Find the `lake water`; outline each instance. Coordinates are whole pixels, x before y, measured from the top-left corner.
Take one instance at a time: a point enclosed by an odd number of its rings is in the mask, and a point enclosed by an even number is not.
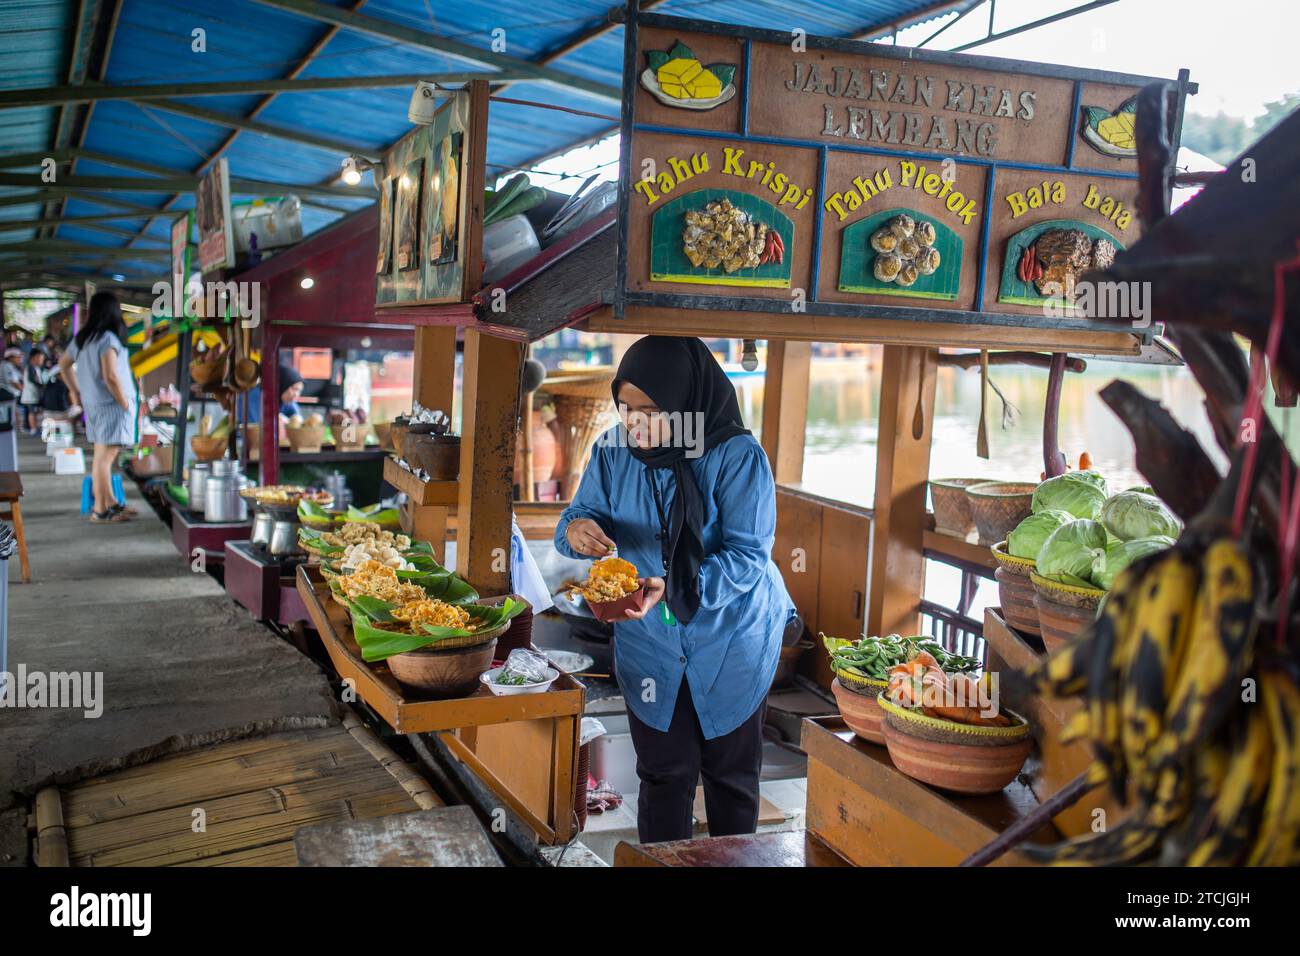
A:
[[[930,474],[932,478],[976,477],[1037,482],[1043,469],[1042,436],[1047,370],[1021,367],[993,367],[989,377],[1015,409],[1014,421],[1002,422],[1002,402],[990,388],[988,403],[989,460],[976,455],[980,394],[980,371],[946,367],[938,370]],[[810,492],[868,507],[873,504],[878,431],[879,351],[859,359],[814,359],[811,367],[808,418],[802,488]],[[1226,463],[1214,440],[1203,405],[1203,393],[1186,368],[1155,367],[1093,360],[1085,373],[1067,375],[1061,398],[1059,436],[1061,448],[1074,467],[1085,450],[1092,456],[1093,466],[1107,476],[1112,492],[1147,482],[1136,470],[1133,438],[1096,393],[1115,378],[1124,378],[1169,409],[1175,418],[1195,435],[1221,466]],[[960,591],[960,571],[932,560],[927,567],[924,594],[928,600],[954,608]],[[746,421],[757,433],[761,423],[762,377],[742,377],[735,381]],[[996,584],[983,580],[968,614],[981,621],[985,607],[998,605]]]
[[[980,393],[980,371],[939,368],[930,473],[932,478],[973,477],[1037,482],[1043,469],[1042,428],[1048,371],[1015,366],[991,368],[989,377],[1016,410],[1011,421],[1003,422],[1001,399],[990,389],[988,404],[989,460],[976,456]],[[814,359],[811,370],[803,486],[809,492],[864,506],[873,504],[878,428],[879,352],[860,359]],[[1090,360],[1087,372],[1067,375],[1061,397],[1060,446],[1074,467],[1085,450],[1115,491],[1146,482],[1135,469],[1133,438],[1096,393],[1115,378],[1124,378],[1161,403],[1222,463],[1203,406],[1203,394],[1187,369],[1136,365]],[[736,383],[746,421],[757,433],[761,419],[762,378],[741,378]]]

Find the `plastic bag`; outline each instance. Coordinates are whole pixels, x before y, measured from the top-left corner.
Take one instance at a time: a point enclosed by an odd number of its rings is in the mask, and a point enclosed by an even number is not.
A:
[[[516,648],[510,652],[503,667],[496,677],[496,683],[510,685],[529,684],[543,682],[548,679],[547,671],[549,666],[545,656],[526,648]]]

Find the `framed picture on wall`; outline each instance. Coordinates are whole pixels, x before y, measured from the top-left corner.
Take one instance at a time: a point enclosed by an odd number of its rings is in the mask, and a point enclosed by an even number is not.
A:
[[[420,211],[424,170],[424,160],[421,156],[408,164],[396,183],[396,247],[397,267],[399,271],[415,269],[419,267],[420,241]]]
[[[377,254],[376,274],[386,274],[390,269],[393,240],[393,202],[394,180],[391,176],[382,181],[380,192],[379,224]]]

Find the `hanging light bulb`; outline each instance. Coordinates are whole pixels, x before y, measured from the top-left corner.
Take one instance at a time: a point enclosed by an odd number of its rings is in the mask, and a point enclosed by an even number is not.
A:
[[[359,184],[361,180],[361,173],[357,160],[355,156],[348,156],[343,160],[342,167],[342,179],[347,185],[354,186]]]
[[[307,291],[314,286],[314,279],[310,276],[304,276],[300,281],[300,287]]]
[[[753,372],[757,369],[759,364],[757,350],[757,340],[753,339],[744,339],[742,343],[742,354],[741,365],[744,370]]]

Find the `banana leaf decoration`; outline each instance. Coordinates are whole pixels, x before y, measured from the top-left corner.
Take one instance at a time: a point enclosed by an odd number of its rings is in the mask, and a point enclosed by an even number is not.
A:
[[[301,522],[314,527],[323,527],[326,531],[332,526],[333,517],[328,510],[313,502],[300,498],[297,508],[298,516]]]
[[[376,625],[395,623],[391,613],[397,605],[364,595],[348,602],[351,612],[354,636],[366,662],[380,661],[394,655],[420,649],[446,639],[472,636],[503,626],[525,609],[526,603],[507,597],[501,605],[470,604],[463,607],[476,624],[474,630],[426,625],[417,625],[419,633],[387,630]]]
[[[400,523],[400,515],[396,508],[382,508],[378,504],[362,509],[349,505],[347,511],[341,516],[340,521],[364,521],[375,522],[384,527],[390,528],[397,527]]]

